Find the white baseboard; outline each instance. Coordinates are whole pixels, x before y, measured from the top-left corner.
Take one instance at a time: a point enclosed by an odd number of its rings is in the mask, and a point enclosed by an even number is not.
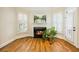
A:
[[[21,36],[16,36],[15,39],[17,39],[30,36],[34,37],[31,35],[19,35]]]
[[[76,48],[79,48],[79,45],[76,45]]]
[[[5,46],[15,40],[21,38],[29,36],[30,35],[23,35],[21,36],[17,36],[12,39],[5,42],[1,44],[0,43],[0,48],[4,47]]]
[[[73,45],[78,48],[73,42],[69,40],[65,37],[61,36],[58,36],[58,38],[63,39]]]
[[[66,41],[73,45],[77,48],[79,48],[79,45],[67,39],[65,39]]]
[[[75,44],[71,41],[67,39],[66,41],[75,46]]]
[[[65,40],[76,47],[77,48],[79,48],[78,44],[75,43],[69,40],[68,39],[67,37],[63,36],[65,34],[61,35],[57,35],[57,37]]]
[[[15,40],[17,39],[12,39],[10,40],[9,40],[1,44],[0,47],[1,48],[5,46]]]

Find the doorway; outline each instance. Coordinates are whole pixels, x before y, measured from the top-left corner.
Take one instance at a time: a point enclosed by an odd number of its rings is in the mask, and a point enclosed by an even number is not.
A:
[[[64,21],[65,19],[64,23],[65,27],[64,31],[65,35],[69,41],[73,42],[75,46],[76,42],[77,43],[76,39],[77,40],[76,27],[76,8],[72,7],[70,8],[71,7],[65,9],[65,14]]]

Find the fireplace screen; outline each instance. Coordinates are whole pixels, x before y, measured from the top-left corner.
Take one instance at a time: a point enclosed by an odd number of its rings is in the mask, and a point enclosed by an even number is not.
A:
[[[46,29],[46,27],[34,27],[34,37],[37,38],[42,38],[43,33]]]

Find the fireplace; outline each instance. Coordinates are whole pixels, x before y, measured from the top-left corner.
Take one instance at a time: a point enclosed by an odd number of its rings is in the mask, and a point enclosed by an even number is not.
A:
[[[43,33],[46,29],[46,27],[34,27],[34,38],[42,38]]]

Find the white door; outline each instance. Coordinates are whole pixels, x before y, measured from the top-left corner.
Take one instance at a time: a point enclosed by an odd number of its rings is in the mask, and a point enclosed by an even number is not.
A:
[[[64,23],[65,27],[65,35],[68,39],[69,40],[74,43],[75,35],[76,28],[75,30],[76,27],[74,26],[76,25],[75,22],[75,18],[76,8],[72,8],[74,7],[70,8],[67,8],[65,11],[65,23],[64,21],[65,25]]]

